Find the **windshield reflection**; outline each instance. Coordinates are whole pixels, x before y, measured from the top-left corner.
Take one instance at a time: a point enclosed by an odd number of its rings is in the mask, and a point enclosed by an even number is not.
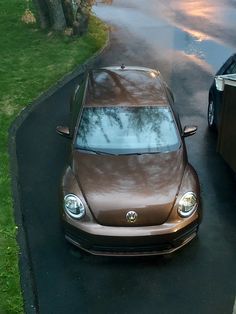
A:
[[[92,106],[96,105],[109,105],[113,104],[126,105],[135,105],[135,106],[143,104],[147,105],[159,103],[166,104],[166,96],[164,93],[160,80],[160,73],[155,71],[139,71],[130,69],[127,71],[103,69],[103,70],[92,71],[89,75],[89,80],[88,93],[86,102]]]
[[[85,150],[85,149],[99,152],[119,154],[146,153],[151,153],[172,151],[178,149],[179,145],[179,139],[177,133],[174,119],[169,107],[151,106],[143,107],[90,107],[84,108],[80,124],[78,130],[76,142],[76,148]]]

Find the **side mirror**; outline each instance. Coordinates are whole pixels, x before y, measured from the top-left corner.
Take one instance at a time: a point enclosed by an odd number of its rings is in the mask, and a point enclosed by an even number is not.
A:
[[[182,136],[185,137],[191,136],[195,134],[197,130],[197,126],[185,126],[183,132]]]
[[[60,135],[67,138],[71,138],[70,132],[68,127],[66,126],[57,126],[56,128],[56,132]]]

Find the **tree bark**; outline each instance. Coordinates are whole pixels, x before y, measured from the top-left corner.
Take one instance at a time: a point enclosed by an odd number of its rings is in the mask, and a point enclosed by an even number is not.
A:
[[[39,22],[41,28],[44,29],[48,28],[50,25],[50,21],[48,9],[47,5],[45,1],[46,0],[33,0],[33,3],[36,9],[36,12]]]
[[[66,25],[65,15],[64,14],[62,5],[61,0],[46,0],[47,5],[49,10],[51,26],[53,30],[58,31],[62,31],[65,29]]]
[[[33,0],[37,13],[39,19],[40,27],[43,29],[48,28],[57,31],[64,31],[66,27],[73,28],[73,35],[81,35],[87,32],[89,19],[92,4],[95,0],[78,0],[73,4],[72,0]]]
[[[75,21],[73,25],[73,33],[76,35],[80,35],[80,36],[87,32],[89,19],[91,8],[90,4],[91,0],[81,0],[77,10],[76,15]]]
[[[72,29],[74,21],[75,20],[75,16],[73,6],[71,0],[62,0],[62,5],[66,21],[66,23],[67,27],[71,27]]]

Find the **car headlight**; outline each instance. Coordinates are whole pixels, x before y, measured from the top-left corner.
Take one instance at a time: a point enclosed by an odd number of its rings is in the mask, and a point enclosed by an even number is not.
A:
[[[178,206],[178,212],[181,217],[188,217],[196,210],[198,205],[197,202],[197,197],[195,193],[191,192],[188,192],[184,194],[180,200]]]
[[[64,198],[64,208],[67,213],[72,217],[78,219],[82,218],[83,217],[85,213],[85,209],[83,204],[81,200],[76,195],[72,194],[67,194]]]

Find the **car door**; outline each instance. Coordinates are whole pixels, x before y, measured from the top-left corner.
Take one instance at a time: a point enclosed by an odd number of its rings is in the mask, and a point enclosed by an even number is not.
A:
[[[210,97],[213,97],[214,102],[215,106],[215,113],[216,125],[219,126],[220,120],[221,110],[223,98],[223,93],[222,91],[218,91],[216,87],[215,81],[214,79],[210,93]],[[217,75],[235,74],[236,72],[236,54],[235,54],[228,59],[218,71],[216,74]]]

